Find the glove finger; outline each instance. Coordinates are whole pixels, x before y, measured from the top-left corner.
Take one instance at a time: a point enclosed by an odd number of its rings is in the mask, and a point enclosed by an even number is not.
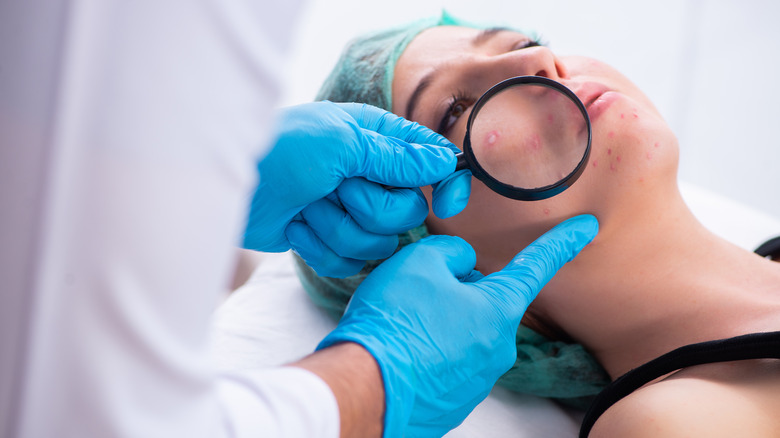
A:
[[[436,260],[441,260],[453,275],[461,281],[471,275],[474,269],[476,262],[476,255],[471,245],[461,238],[453,236],[439,235],[434,235],[422,239],[414,244],[405,247],[402,251],[413,251],[413,254],[408,257],[416,260],[409,263],[418,264],[422,266],[431,263]],[[404,257],[398,257],[399,261],[405,259]]]
[[[317,236],[312,229],[308,227],[305,223],[298,221],[293,221],[286,227],[285,234],[293,250],[311,267],[316,271],[318,275],[327,277],[344,278],[359,273],[365,263],[363,260],[358,260],[346,258],[339,256],[324,244]]]
[[[397,233],[383,234],[373,233],[364,229],[344,210],[327,199],[322,199],[312,203],[302,211],[302,215],[307,225],[327,247],[341,257],[360,260],[373,260],[386,258],[393,254],[398,245]]]
[[[380,185],[361,178],[351,178],[344,181],[337,190],[340,201],[349,214],[363,229],[373,233],[388,235],[394,235],[402,233],[421,224],[428,215],[428,204],[419,188],[409,189],[386,189]]]
[[[460,280],[464,283],[473,283],[478,281],[485,277],[485,275],[480,272],[476,270],[474,270]]]
[[[432,197],[432,206],[434,214],[438,217],[444,219],[455,215],[461,212],[466,206],[469,199],[471,188],[471,172],[467,170],[463,170],[450,175],[442,181],[434,185]]]
[[[355,119],[361,128],[373,131],[385,136],[393,137],[406,142],[445,146],[457,153],[458,149],[445,137],[424,126],[401,117],[377,107],[365,104],[351,103],[339,103],[339,107]]]
[[[574,258],[598,233],[598,221],[591,215],[582,215],[564,221],[543,235],[517,255],[504,269],[489,275],[477,283],[483,286],[489,286],[500,293],[493,294],[497,304],[503,303],[503,308],[507,315],[519,322],[526,308],[542,288],[563,265]]]
[[[360,132],[363,151],[359,154],[354,154],[354,159],[347,167],[345,177],[361,176],[373,182],[398,187],[419,187],[439,182],[454,172],[456,163],[455,154],[449,148],[433,145],[411,143],[362,128]]]
[[[337,194],[336,190],[335,190],[324,197],[340,208],[343,207],[339,198]]]

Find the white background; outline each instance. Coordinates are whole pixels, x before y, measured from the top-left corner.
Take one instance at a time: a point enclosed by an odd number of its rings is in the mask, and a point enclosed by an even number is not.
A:
[[[780,2],[769,0],[714,1],[694,0],[657,0],[650,2],[615,0],[568,1],[484,0],[396,0],[388,1],[348,0],[310,0],[297,27],[282,103],[286,105],[311,101],[348,40],[362,32],[380,29],[439,13],[444,8],[458,17],[479,22],[536,30],[557,54],[578,54],[600,59],[614,66],[631,79],[652,99],[677,135],[681,146],[680,178],[684,180],[780,217],[780,73]]]

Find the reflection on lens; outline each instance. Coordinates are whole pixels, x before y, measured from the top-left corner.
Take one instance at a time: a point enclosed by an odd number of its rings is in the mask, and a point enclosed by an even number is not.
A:
[[[522,189],[533,189],[552,185],[569,176],[583,159],[589,144],[589,124],[579,107],[571,98],[554,88],[534,83],[527,83],[508,87],[491,96],[472,116],[469,138],[474,157],[484,171],[500,182]]]

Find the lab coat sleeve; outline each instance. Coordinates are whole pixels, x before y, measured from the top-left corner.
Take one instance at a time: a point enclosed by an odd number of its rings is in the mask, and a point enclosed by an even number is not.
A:
[[[280,79],[296,9],[297,1],[187,0],[157,1],[27,0],[0,4],[0,231],[0,435],[12,437],[333,437],[338,435],[338,409],[329,388],[317,377],[300,369],[259,370],[221,376],[212,364],[207,341],[210,317],[229,280],[251,193],[257,181],[256,162],[269,142]]]
[[[220,381],[219,389],[221,398],[224,402],[226,425],[235,431],[249,431],[249,433],[236,433],[231,435],[242,437],[256,436],[255,431],[262,430],[263,436],[274,437],[337,437],[339,433],[339,414],[336,401],[330,388],[317,376],[304,369],[289,367],[282,367],[249,373],[239,373],[223,377]]]

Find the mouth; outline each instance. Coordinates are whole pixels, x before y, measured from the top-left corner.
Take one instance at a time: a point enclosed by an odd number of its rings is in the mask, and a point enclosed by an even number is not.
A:
[[[592,122],[596,120],[612,103],[619,95],[604,85],[596,82],[585,82],[574,91],[585,107],[591,121]]]
[[[585,108],[589,110],[591,106],[597,99],[610,90],[605,86],[601,84],[593,82],[586,82],[579,87],[575,92],[575,93],[585,106]]]

